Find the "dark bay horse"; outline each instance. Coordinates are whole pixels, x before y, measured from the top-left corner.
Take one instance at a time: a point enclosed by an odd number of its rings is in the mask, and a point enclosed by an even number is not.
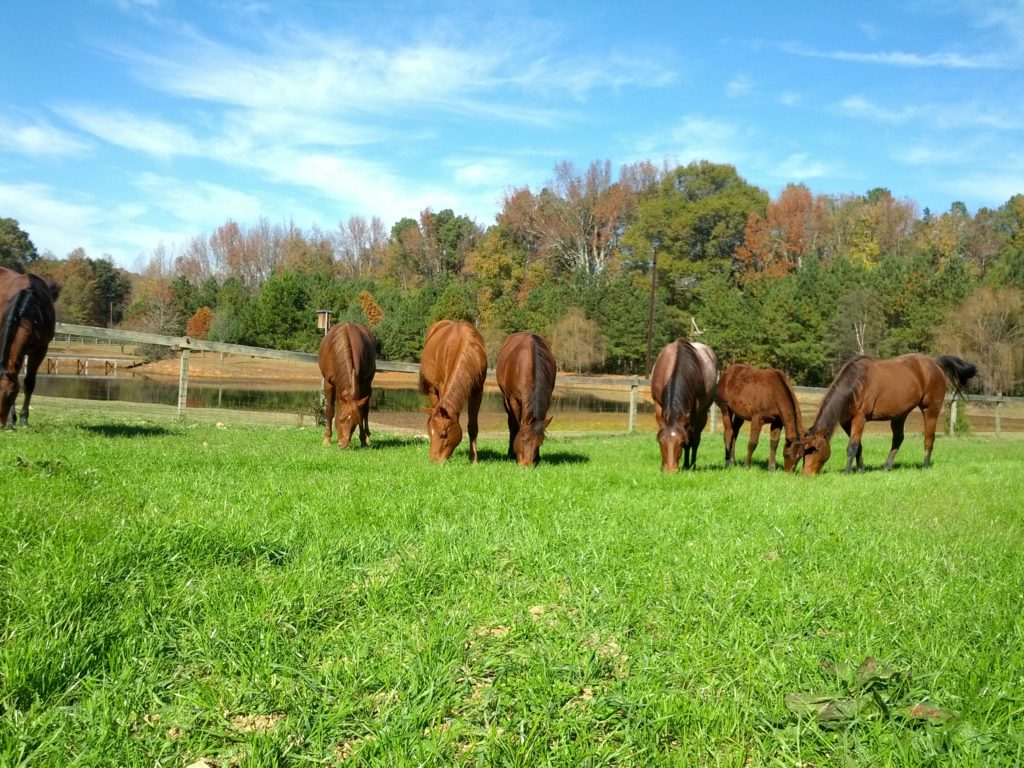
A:
[[[849,435],[845,472],[849,473],[856,458],[858,471],[863,471],[861,437],[867,421],[891,421],[892,443],[884,468],[890,471],[904,436],[904,423],[912,410],[920,409],[924,418],[924,469],[929,467],[937,422],[947,389],[947,376],[957,390],[977,374],[975,366],[955,356],[930,357],[916,353],[885,360],[858,356],[844,364],[826,391],[813,424],[804,437],[804,475],[816,475],[830,456],[830,440],[837,424]]]
[[[37,371],[48,351],[48,346],[54,335],[56,317],[54,303],[60,295],[60,286],[54,280],[29,273],[24,275],[5,268],[0,268],[0,368],[0,428],[8,424],[12,429],[16,423],[15,402],[19,389],[18,377],[23,360],[27,359],[24,381],[24,396],[20,419],[23,426],[28,423],[30,401],[34,390]]]
[[[711,349],[702,344],[688,342],[680,338],[666,345],[657,356],[651,375],[651,391],[655,404],[655,414],[659,429],[657,434],[662,456],[662,470],[666,472],[678,472],[680,456],[685,448],[684,469],[694,468],[702,431],[706,424],[709,410],[716,397],[717,373],[717,358]]]
[[[767,423],[770,428],[770,449],[768,461],[769,470],[776,470],[776,455],[781,433],[785,429],[784,471],[789,472],[795,468],[803,454],[803,422],[795,392],[787,376],[779,369],[763,369],[741,364],[733,364],[726,368],[718,380],[716,401],[722,413],[723,419],[726,467],[735,465],[735,443],[740,429],[744,421],[750,420],[750,433],[745,465],[750,467],[752,455],[757,447],[762,426]]]
[[[540,459],[540,448],[545,436],[545,429],[552,419],[546,417],[549,408],[556,375],[556,363],[548,342],[538,334],[519,332],[511,335],[504,341],[499,352],[496,368],[497,383],[504,397],[504,407],[508,418],[509,436],[508,456],[524,466],[533,464]]]
[[[358,425],[360,445],[368,446],[370,433],[368,422],[369,403],[372,382],[375,374],[376,348],[374,338],[368,329],[355,323],[345,322],[332,327],[320,342],[318,360],[323,379],[326,404],[326,421],[324,445],[330,445],[332,437],[332,421],[336,432],[339,447],[348,448],[354,431]]]
[[[422,409],[429,414],[427,425],[430,441],[430,460],[443,462],[450,457],[463,437],[459,421],[462,408],[468,405],[468,429],[472,462],[477,463],[478,418],[487,368],[487,357],[482,336],[470,322],[442,320],[433,324],[428,330],[420,362],[419,391],[428,397],[431,407]]]

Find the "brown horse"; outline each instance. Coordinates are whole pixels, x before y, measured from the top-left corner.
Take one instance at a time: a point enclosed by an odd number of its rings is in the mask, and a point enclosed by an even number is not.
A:
[[[28,359],[24,379],[24,396],[20,419],[24,427],[28,422],[30,401],[34,390],[37,371],[48,351],[48,346],[54,335],[56,317],[54,303],[60,295],[60,285],[51,279],[32,274],[22,274],[0,267],[0,428],[7,424],[13,429],[16,423],[15,402],[19,389],[18,377],[23,360]]]
[[[904,436],[904,424],[910,412],[919,407],[924,418],[924,469],[929,467],[937,422],[947,389],[947,376],[957,390],[976,375],[976,367],[956,356],[942,356],[934,359],[922,354],[909,354],[881,361],[859,355],[843,365],[826,392],[813,424],[804,437],[804,475],[816,475],[830,456],[830,439],[838,423],[849,436],[845,472],[849,473],[856,458],[858,471],[864,471],[861,437],[867,421],[890,421],[892,433],[891,449],[884,466],[885,470],[891,469]]]
[[[330,445],[332,438],[332,422],[337,433],[338,447],[348,448],[354,431],[358,425],[360,445],[368,446],[370,433],[368,422],[369,403],[376,359],[374,338],[367,328],[353,323],[345,322],[332,327],[320,342],[318,360],[323,379],[326,404],[326,424],[323,445]]]
[[[429,414],[427,426],[430,437],[430,461],[446,461],[463,438],[459,420],[462,408],[468,404],[468,426],[471,460],[477,464],[478,417],[487,369],[487,357],[482,337],[470,322],[442,320],[433,324],[428,330],[420,362],[419,391],[428,397],[431,407],[422,409]]]
[[[763,369],[741,364],[733,364],[725,369],[718,381],[716,401],[722,413],[725,445],[725,465],[735,466],[735,443],[744,420],[750,420],[750,433],[745,465],[750,466],[752,456],[757,447],[762,426],[767,423],[770,427],[770,449],[767,468],[776,470],[776,454],[781,432],[785,429],[784,471],[789,472],[795,468],[803,454],[803,423],[795,392],[787,376],[779,369]]]
[[[709,409],[716,396],[717,372],[717,359],[712,350],[701,343],[691,343],[680,338],[666,345],[657,356],[651,375],[651,390],[655,405],[655,414],[659,429],[657,436],[662,456],[662,470],[666,472],[678,472],[680,456],[685,448],[684,469],[694,468],[702,432],[706,424]]]
[[[508,418],[509,436],[508,458],[515,458],[521,466],[534,465],[540,458],[540,448],[545,436],[545,430],[552,418],[545,418],[549,408],[556,375],[556,363],[548,342],[538,334],[519,332],[511,335],[504,341],[499,352],[496,368],[497,383],[504,397],[504,407]]]

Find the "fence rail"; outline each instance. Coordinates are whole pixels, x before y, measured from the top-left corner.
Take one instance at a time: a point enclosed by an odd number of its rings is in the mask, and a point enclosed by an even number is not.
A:
[[[188,388],[189,359],[191,351],[206,351],[227,354],[317,364],[317,354],[195,339],[188,336],[171,336],[128,330],[104,328],[64,323],[56,323],[56,334],[126,344],[162,346],[181,352],[177,406],[179,417],[185,414]],[[628,430],[635,431],[641,390],[650,387],[650,379],[638,377],[576,376],[559,373],[557,380],[558,386],[582,389],[610,389],[629,393]],[[1003,406],[1010,404],[1024,404],[1024,398],[999,395],[970,395],[959,398],[967,402],[994,406],[995,432],[1001,432]],[[416,374],[419,370],[419,364],[378,359],[375,365],[378,371]],[[957,417],[958,398],[948,393],[945,400],[950,403],[950,435],[954,433]],[[794,387],[796,393],[820,397],[827,390],[813,387]],[[709,429],[714,432],[716,408],[712,408]],[[494,370],[488,369],[488,378],[494,380]]]

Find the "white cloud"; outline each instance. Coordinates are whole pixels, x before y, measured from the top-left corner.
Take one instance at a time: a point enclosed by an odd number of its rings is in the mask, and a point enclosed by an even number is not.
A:
[[[921,54],[898,51],[857,52],[841,50],[822,51],[789,42],[780,46],[783,51],[798,56],[862,64],[879,65],[906,68],[977,69],[1002,69],[1016,66],[1012,59],[1008,59],[1005,55],[989,53],[976,55],[965,55],[954,52],[942,52]]]
[[[65,156],[79,154],[87,148],[86,144],[77,138],[55,127],[46,121],[38,120],[32,123],[16,124],[10,121],[0,120],[0,148],[6,148],[22,154],[34,156]]]
[[[118,147],[165,158],[181,155],[189,156],[199,154],[199,144],[188,128],[156,118],[142,116],[125,110],[111,110],[81,105],[70,105],[57,108],[59,114],[80,129]]]
[[[995,108],[982,104],[971,103],[951,104],[940,104],[930,103],[901,105],[898,109],[887,108],[859,95],[844,98],[838,105],[838,109],[842,114],[888,124],[900,125],[913,122],[921,122],[937,129],[972,128],[989,128],[1001,131],[1016,131],[1024,127],[1024,115],[1010,113],[1000,106]]]
[[[749,76],[742,74],[737,74],[726,86],[726,95],[731,98],[736,98],[747,95],[753,90],[754,82]]]
[[[773,173],[776,177],[787,181],[804,182],[813,179],[827,177],[836,174],[838,169],[823,161],[812,159],[807,153],[793,153],[776,166]]]

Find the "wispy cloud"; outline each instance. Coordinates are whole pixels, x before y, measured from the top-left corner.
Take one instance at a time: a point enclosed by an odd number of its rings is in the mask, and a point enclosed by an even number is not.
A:
[[[954,52],[916,53],[900,51],[886,51],[860,52],[843,50],[825,51],[808,47],[798,43],[785,43],[779,46],[784,52],[803,57],[823,59],[853,63],[906,68],[981,69],[997,69],[1016,68],[1016,63],[997,53],[966,55]]]
[[[726,95],[730,98],[736,98],[744,96],[750,93],[754,87],[754,80],[747,75],[743,74],[738,74],[730,80],[725,89]]]
[[[79,154],[87,148],[87,143],[43,120],[18,123],[11,121],[0,119],[0,148],[5,148],[21,154],[36,156],[65,156]]]
[[[191,156],[199,153],[199,144],[190,129],[158,118],[143,116],[124,109],[104,109],[100,107],[83,105],[67,105],[56,108],[59,114],[79,129],[118,147],[164,158],[180,155]]]
[[[886,107],[859,95],[853,95],[842,100],[836,107],[841,114],[882,123],[899,125],[915,122],[920,122],[937,129],[949,129],[969,127],[993,129],[1003,131],[1017,131],[1024,128],[1024,113],[1014,104],[1017,114],[1007,112],[1004,108],[978,103],[944,104],[929,103],[917,104],[905,104],[895,109]]]

